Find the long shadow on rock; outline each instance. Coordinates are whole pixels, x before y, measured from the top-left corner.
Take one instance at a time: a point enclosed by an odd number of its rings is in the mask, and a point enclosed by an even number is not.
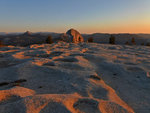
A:
[[[63,104],[54,102],[50,102],[47,106],[46,104],[46,108],[45,106],[40,112],[41,113],[71,113]]]

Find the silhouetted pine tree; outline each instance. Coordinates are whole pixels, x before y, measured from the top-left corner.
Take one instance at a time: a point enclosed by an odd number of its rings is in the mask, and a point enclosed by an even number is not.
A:
[[[131,41],[132,45],[136,45],[135,39],[133,37]]]
[[[115,44],[115,38],[112,34],[109,39],[109,44]]]
[[[144,46],[144,43],[141,43],[142,46]]]
[[[150,46],[150,42],[149,41],[146,45],[146,46]]]
[[[88,42],[91,43],[92,43],[94,39],[92,38],[94,37],[90,37],[89,39],[88,37]]]
[[[125,44],[125,45],[129,45],[129,44],[128,40]]]
[[[3,47],[4,46],[1,40],[0,41],[0,47]]]
[[[46,43],[51,44],[53,43],[52,38],[52,36],[50,34],[46,40]]]

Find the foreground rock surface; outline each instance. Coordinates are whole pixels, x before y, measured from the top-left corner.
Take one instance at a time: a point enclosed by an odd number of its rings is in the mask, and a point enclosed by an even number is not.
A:
[[[96,43],[90,44],[82,43],[78,44],[66,43],[56,43],[58,44],[32,45],[29,47],[16,47],[12,46],[0,48],[0,112],[3,113],[71,113],[127,113],[150,113],[150,79],[148,75],[150,68],[150,51],[149,47],[135,46],[127,46],[95,44]]]

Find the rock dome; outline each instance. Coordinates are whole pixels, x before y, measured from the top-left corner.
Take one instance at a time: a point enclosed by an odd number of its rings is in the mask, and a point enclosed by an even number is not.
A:
[[[84,39],[78,31],[74,29],[71,29],[67,31],[66,34],[67,35],[70,42],[77,43],[85,41],[84,40]]]

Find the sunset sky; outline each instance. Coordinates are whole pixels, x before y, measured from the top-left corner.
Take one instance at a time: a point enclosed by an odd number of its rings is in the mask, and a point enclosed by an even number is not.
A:
[[[0,0],[0,32],[23,32],[28,30],[34,32],[64,32],[71,28],[74,28],[78,30],[82,33],[97,33],[95,32],[104,33],[150,33],[150,0]]]

